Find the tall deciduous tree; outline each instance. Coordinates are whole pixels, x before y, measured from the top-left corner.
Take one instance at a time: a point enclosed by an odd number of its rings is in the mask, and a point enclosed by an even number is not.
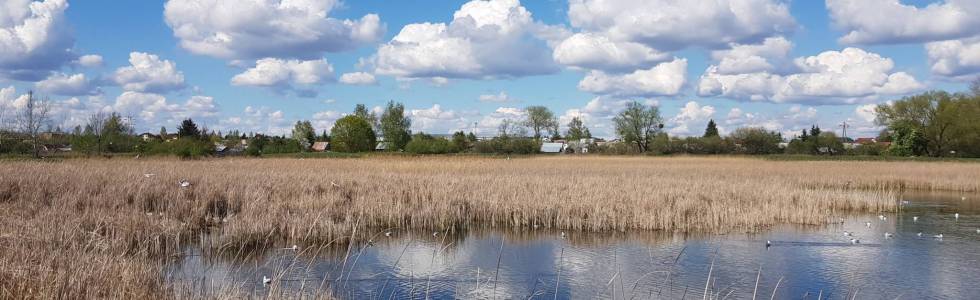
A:
[[[534,139],[540,139],[542,136],[542,132],[557,127],[557,122],[554,117],[554,115],[547,107],[541,106],[530,106],[525,109],[527,114],[525,122],[525,126],[529,127],[534,134]]]
[[[646,106],[638,102],[634,101],[627,104],[627,107],[614,118],[616,133],[623,141],[634,145],[642,152],[648,151],[650,142],[663,127],[663,120],[659,112],[659,108],[655,106]]]
[[[585,138],[591,138],[591,134],[588,129],[584,124],[582,120],[578,117],[573,117],[567,125],[568,129],[566,132],[566,138],[571,141],[579,140]]]
[[[399,150],[403,150],[408,143],[412,138],[410,130],[411,124],[411,120],[405,116],[403,104],[390,101],[383,112],[380,121],[380,129],[385,143],[387,143],[387,149],[392,151]]]
[[[297,121],[294,126],[292,133],[292,138],[298,142],[304,151],[309,149],[315,141],[316,139],[315,131],[310,121]]]
[[[26,102],[18,117],[18,122],[21,132],[29,137],[32,145],[34,157],[40,157],[40,149],[41,151],[40,138],[41,128],[49,123],[49,115],[50,108],[49,101],[36,98],[31,90],[28,94]]]
[[[374,149],[376,144],[376,136],[370,124],[364,118],[354,115],[351,115],[338,119],[331,130],[331,148],[339,152],[357,152],[370,151]]]
[[[919,147],[913,144],[924,140],[926,152],[931,156],[944,156],[952,154],[959,149],[953,149],[953,145],[962,145],[970,138],[968,133],[976,128],[975,123],[980,117],[980,109],[976,109],[980,102],[979,97],[962,94],[952,95],[941,91],[933,91],[906,97],[891,103],[879,105],[876,109],[877,123],[887,127],[892,134],[896,147],[903,147],[910,150],[899,149],[898,152],[914,152]],[[914,143],[903,146],[903,142]],[[916,137],[921,134],[921,139]]]
[[[703,137],[717,137],[719,136],[719,132],[715,123],[712,118],[708,123],[705,130]]]
[[[368,110],[364,104],[356,104],[355,109],[353,115],[361,118],[368,122],[372,127],[372,129],[378,129],[379,126],[377,116],[373,111]]]

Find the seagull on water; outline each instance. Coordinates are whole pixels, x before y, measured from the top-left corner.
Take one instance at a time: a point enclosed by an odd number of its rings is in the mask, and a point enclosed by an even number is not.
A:
[[[771,245],[771,241],[767,240],[766,243],[766,245],[765,246],[767,250],[771,247],[772,243]]]
[[[283,250],[285,250],[298,251],[299,249],[298,245],[294,245],[296,244],[292,245],[291,247],[283,248]]]
[[[918,232],[917,235],[918,237],[922,237],[923,233],[922,235],[922,232]]]
[[[858,244],[861,242],[857,239],[850,239],[851,244]]]
[[[263,275],[262,282],[264,285],[268,285],[272,283],[272,279],[268,277],[264,276]]]
[[[979,227],[976,231],[979,235],[980,233],[980,229]]]
[[[914,223],[918,221],[919,217],[917,216],[913,216],[913,221]]]
[[[937,235],[934,235],[934,238],[939,239],[941,239],[939,240],[943,239],[943,234],[941,233]]]
[[[959,213],[955,213],[954,216],[955,219],[958,220],[960,216]]]
[[[846,231],[844,231],[843,234],[845,236],[852,236],[852,234],[850,232]]]
[[[893,234],[888,232],[886,232],[885,231],[884,236],[886,239],[894,237],[893,236]]]
[[[880,215],[878,216],[879,220],[884,220],[887,218],[883,215]]]
[[[393,234],[392,233],[391,231],[387,231],[386,233],[385,231],[385,236],[388,237],[389,237]]]
[[[871,225],[871,222],[867,222],[865,223],[867,228],[868,226],[870,229]]]
[[[566,238],[566,234],[563,230],[561,233],[560,231],[560,237],[561,239],[565,239]]]

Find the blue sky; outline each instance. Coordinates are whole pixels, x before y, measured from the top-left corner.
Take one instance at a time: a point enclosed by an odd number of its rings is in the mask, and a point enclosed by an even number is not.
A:
[[[841,0],[813,1],[745,0],[695,2],[659,0],[440,1],[218,0],[123,1],[9,0],[0,7],[0,50],[0,104],[10,115],[28,89],[52,99],[54,123],[67,128],[81,123],[93,112],[114,111],[133,118],[138,131],[157,131],[161,125],[173,129],[181,118],[191,117],[213,129],[286,133],[295,120],[312,120],[319,131],[360,103],[376,108],[391,100],[404,103],[413,117],[413,130],[443,134],[458,129],[492,135],[501,120],[521,118],[525,106],[541,104],[552,109],[564,124],[572,117],[582,118],[595,134],[612,137],[610,118],[629,100],[659,106],[670,134],[699,135],[708,119],[717,119],[724,133],[744,126],[760,126],[789,134],[814,124],[831,129],[844,120],[852,124],[849,135],[872,136],[878,129],[871,121],[873,105],[932,88],[961,92],[980,71],[980,22],[967,17],[980,10],[974,1]]]

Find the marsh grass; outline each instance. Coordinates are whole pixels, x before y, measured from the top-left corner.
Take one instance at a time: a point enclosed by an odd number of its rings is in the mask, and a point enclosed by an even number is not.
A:
[[[195,243],[205,255],[241,256],[291,244],[350,247],[351,242],[366,242],[387,228],[438,230],[450,234],[470,228],[535,228],[576,231],[612,231],[645,230],[711,233],[758,231],[777,224],[825,225],[846,213],[897,211],[898,192],[912,189],[975,192],[980,190],[980,164],[943,162],[876,162],[772,161],[746,158],[550,157],[503,159],[472,157],[417,157],[379,156],[347,159],[233,159],[182,161],[166,159],[91,159],[50,162],[28,161],[0,161],[0,293],[6,298],[185,298],[178,288],[162,279],[164,265]],[[187,178],[193,185],[182,189],[176,182]],[[197,242],[202,235],[209,235],[208,243]],[[233,287],[224,295],[237,295]]]

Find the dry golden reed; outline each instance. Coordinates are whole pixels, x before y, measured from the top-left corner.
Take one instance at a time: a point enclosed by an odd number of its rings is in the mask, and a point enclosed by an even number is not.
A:
[[[352,240],[368,239],[385,228],[441,230],[482,227],[531,228],[595,231],[614,230],[653,230],[695,232],[751,231],[782,223],[820,225],[847,213],[897,210],[896,196],[904,189],[980,192],[980,163],[779,161],[724,157],[539,157],[515,159],[440,156],[436,157],[374,157],[355,159],[221,159],[190,161],[163,159],[66,160],[58,162],[0,161],[0,298],[179,298],[183,296],[160,278],[166,260],[178,255],[207,231],[212,233],[205,250],[236,253],[283,244],[344,244]],[[187,179],[192,185],[182,189],[177,181]]]

